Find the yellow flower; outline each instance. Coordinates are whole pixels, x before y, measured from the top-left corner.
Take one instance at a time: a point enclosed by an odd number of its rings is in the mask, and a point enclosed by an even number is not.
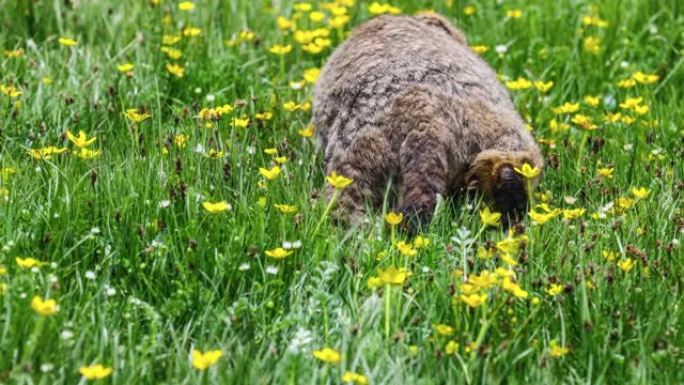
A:
[[[294,10],[302,12],[308,12],[312,10],[312,6],[310,3],[306,2],[299,2],[294,4]]]
[[[82,159],[91,159],[99,156],[102,154],[102,150],[91,150],[87,148],[81,148],[78,150],[73,152],[76,156]]]
[[[350,20],[350,17],[347,15],[340,15],[334,17],[329,20],[329,26],[332,28],[340,29],[344,27]]]
[[[192,358],[192,366],[199,370],[205,370],[210,367],[216,364],[217,362],[223,354],[221,350],[213,350],[205,352],[204,353],[198,350],[193,349],[191,354]]]
[[[68,140],[72,142],[75,146],[79,148],[83,148],[88,146],[96,141],[96,137],[91,137],[93,138],[88,139],[86,133],[80,130],[78,136],[73,135],[68,129],[66,133]]]
[[[271,120],[273,116],[273,113],[271,112],[267,111],[265,112],[257,113],[256,112],[255,117],[257,120],[266,121]]]
[[[535,81],[534,84],[536,89],[542,93],[546,93],[547,92],[553,87],[554,83],[553,81],[544,82],[542,81]]]
[[[597,107],[600,103],[600,98],[597,96],[586,95],[583,99],[586,104],[592,107]]]
[[[59,307],[57,303],[54,299],[47,299],[43,300],[40,296],[34,296],[31,302],[31,306],[34,311],[43,316],[48,316],[53,315],[59,311]]]
[[[413,242],[413,246],[418,249],[427,247],[430,243],[430,239],[426,237],[419,235],[417,236],[416,236]]]
[[[344,382],[349,382],[360,385],[368,385],[368,381],[367,377],[361,374],[349,371],[347,371],[342,375],[341,380]]]
[[[270,257],[276,259],[283,259],[292,254],[293,252],[294,251],[289,251],[282,248],[283,247],[279,247],[274,249],[265,251],[265,254]]]
[[[403,241],[396,242],[396,246],[400,253],[405,256],[410,257],[417,255],[417,249],[413,248],[411,244],[407,244],[407,243]]]
[[[63,153],[67,151],[67,148],[59,148],[55,146],[49,146],[41,148],[29,150],[29,154],[35,159],[39,160],[44,159],[49,160],[54,155],[58,155]]]
[[[497,278],[496,274],[492,274],[489,270],[484,270],[478,275],[473,274],[469,278],[467,282],[481,289],[486,289],[491,288],[496,285],[498,279]]]
[[[567,102],[562,105],[554,108],[553,109],[554,114],[560,115],[561,114],[565,114],[574,113],[578,111],[580,107],[579,103],[571,103]]]
[[[123,63],[125,64],[118,65],[117,68],[119,72],[125,73],[129,72],[133,70],[135,66],[133,64],[129,63]]]
[[[467,16],[471,16],[475,14],[476,13],[476,9],[474,6],[470,5],[463,7],[463,13]]]
[[[328,347],[324,348],[313,352],[313,356],[322,361],[327,363],[336,364],[341,361],[341,357],[340,353],[333,349]]]
[[[100,364],[94,364],[96,365],[84,366],[79,369],[79,373],[85,378],[89,380],[97,380],[105,378],[112,374],[113,368],[104,366]]]
[[[514,296],[521,299],[525,299],[529,296],[528,292],[521,288],[518,284],[514,282],[509,278],[502,279],[502,283],[501,287],[508,292]]]
[[[177,147],[182,148],[184,148],[188,139],[186,135],[182,134],[179,134],[174,136],[174,143]]]
[[[459,347],[459,345],[456,341],[452,340],[450,340],[446,345],[444,349],[444,350],[447,355],[452,355],[456,353]]]
[[[459,298],[460,300],[470,307],[475,308],[479,307],[485,303],[488,297],[487,294],[480,294],[474,293],[476,294],[466,295],[460,295]]]
[[[135,123],[139,123],[151,117],[151,114],[150,114],[146,112],[140,113],[138,109],[133,108],[131,109],[127,109],[125,113],[124,114],[127,118]]]
[[[485,226],[490,226],[494,227],[499,226],[501,214],[497,212],[491,212],[489,207],[485,207],[485,209],[479,212],[479,217],[480,215],[481,220]]]
[[[477,254],[478,258],[486,260],[492,258],[494,255],[494,249],[488,249],[484,247],[480,246],[478,249]]]
[[[367,286],[372,289],[378,288],[384,286],[385,284],[379,277],[375,276],[368,279]]]
[[[557,341],[556,340],[552,340],[549,344],[549,353],[551,357],[558,358],[563,356],[569,353],[569,349],[566,347],[559,345]]]
[[[390,213],[384,215],[384,220],[389,224],[392,226],[395,226],[401,223],[403,219],[403,214],[401,213],[390,212]]]
[[[532,210],[528,213],[529,215],[537,224],[542,225],[554,218],[560,214],[560,210],[557,209],[550,212],[544,213],[540,213],[533,210]]]
[[[231,210],[232,206],[228,203],[225,201],[214,202],[204,201],[202,204],[203,208],[208,212],[213,214]]]
[[[305,128],[298,131],[298,134],[303,137],[308,138],[313,136],[315,131],[315,130],[313,125],[310,125]]]
[[[624,109],[633,109],[639,106],[643,101],[643,97],[629,97],[631,98],[627,98],[622,104],[621,102],[619,106]]]
[[[601,47],[601,41],[598,37],[590,36],[589,36],[584,39],[584,41],[583,45],[585,50],[590,53],[596,55],[600,53]]]
[[[627,258],[622,260],[617,263],[618,267],[625,272],[628,272],[633,269],[634,265],[634,260],[628,257]]]
[[[353,182],[353,180],[341,175],[338,175],[334,170],[330,175],[326,177],[328,183],[334,187],[339,190],[343,189],[349,185]]]
[[[187,37],[194,37],[198,36],[202,34],[202,30],[199,28],[188,26],[183,29],[183,35]]]
[[[318,11],[314,11],[309,14],[309,18],[312,22],[317,23],[323,21],[325,18],[325,13]]]
[[[406,279],[413,274],[405,268],[399,268],[391,267],[385,270],[378,269],[378,277],[383,283],[395,286],[399,286],[403,284]]]
[[[180,41],[183,37],[180,35],[163,35],[162,40],[162,44],[165,45],[169,45],[167,46],[173,45]]]
[[[278,177],[278,176],[281,172],[281,168],[279,166],[275,166],[269,169],[263,168],[259,168],[259,173],[265,178],[269,180],[273,180]]]
[[[195,9],[195,4],[192,2],[188,1],[184,1],[178,4],[178,9],[181,11],[191,11]]]
[[[642,187],[640,188],[632,188],[631,190],[632,196],[633,194],[636,198],[643,199],[647,198],[650,192],[648,189]]]
[[[0,283],[0,296],[3,296],[6,292],[8,288],[8,286],[7,284],[3,282],[4,283]]]
[[[402,13],[400,9],[389,4],[376,2],[373,2],[368,8],[369,12],[373,15],[390,14],[397,14]]]
[[[507,81],[506,82],[506,87],[510,89],[511,90],[521,90],[528,89],[532,86],[532,82],[524,78],[520,77],[515,80]]]
[[[562,210],[562,214],[565,219],[570,220],[576,219],[584,215],[586,211],[584,208],[580,208],[576,209],[566,209]]]
[[[634,107],[634,110],[637,115],[644,115],[648,113],[650,109],[649,106],[644,105],[642,106],[638,106]]]
[[[249,125],[250,119],[248,118],[238,118],[236,117],[232,119],[232,125],[236,128],[245,128]]]
[[[518,173],[522,175],[527,179],[531,179],[535,177],[539,174],[541,170],[537,167],[533,167],[527,163],[524,163],[521,169],[516,167],[513,169]]]
[[[549,288],[546,289],[546,291],[549,295],[553,296],[557,296],[561,294],[562,293],[564,288],[562,285],[558,284],[551,284]]]
[[[521,18],[523,14],[522,10],[520,9],[510,9],[508,10],[507,10],[506,14],[509,18],[516,19]]]
[[[475,45],[471,46],[471,49],[478,54],[482,55],[483,54],[487,52],[490,48],[489,46],[483,45]]]
[[[310,68],[305,70],[303,74],[303,78],[307,83],[314,84],[318,78],[320,74],[320,69],[315,67],[314,68]]]
[[[617,86],[620,88],[631,88],[635,86],[636,86],[636,80],[630,78],[628,79],[624,79],[617,82]]]
[[[0,93],[1,93],[10,97],[11,98],[15,98],[19,97],[22,93],[22,92],[18,90],[15,86],[11,85],[4,85],[0,84]]]
[[[58,43],[64,46],[69,47],[75,46],[77,43],[77,41],[73,39],[65,37],[61,37],[58,39]]]
[[[600,176],[608,179],[612,179],[613,178],[614,170],[616,170],[612,167],[610,168],[599,168],[597,171]]]
[[[277,24],[279,29],[282,30],[289,30],[293,28],[294,24],[288,19],[280,15],[277,19]]]
[[[619,112],[615,113],[609,113],[604,116],[604,121],[611,123],[615,123],[620,121],[622,117],[622,114]]]
[[[290,45],[278,45],[278,44],[273,46],[269,49],[269,53],[270,52],[277,55],[285,55],[291,52],[292,50],[292,46]]]
[[[274,207],[278,209],[281,213],[288,214],[296,213],[298,210],[297,206],[293,205],[281,204],[274,204]]]
[[[517,255],[519,251],[521,243],[521,238],[514,238],[509,235],[508,237],[496,243],[496,247],[502,254],[507,255]]]
[[[638,71],[632,75],[632,79],[633,79],[639,83],[642,84],[646,85],[655,83],[659,80],[659,76],[655,74],[646,74],[640,71]]]
[[[4,50],[4,56],[10,58],[18,58],[23,56],[24,54],[24,49],[20,48],[12,50]]]
[[[605,261],[611,262],[615,260],[619,255],[619,253],[614,251],[607,250],[603,250],[602,252],[602,256],[607,260]]]
[[[435,330],[439,335],[448,336],[452,335],[455,332],[454,328],[448,325],[444,324],[435,324],[433,326]]]
[[[576,124],[582,128],[588,130],[593,130],[597,128],[597,127],[593,122],[591,118],[585,115],[581,114],[577,114],[572,118],[571,122]]]
[[[18,266],[19,266],[26,269],[30,269],[34,267],[40,267],[46,264],[45,262],[42,262],[31,257],[22,258],[20,257],[16,257],[15,260]]]
[[[5,276],[7,273],[7,268],[5,266],[1,266],[0,264],[0,277]]]
[[[175,64],[166,64],[166,68],[169,73],[181,79],[184,75],[184,71],[185,71],[184,67],[174,63]]]
[[[171,59],[176,60],[182,57],[182,51],[169,47],[162,46],[160,50],[164,53]]]

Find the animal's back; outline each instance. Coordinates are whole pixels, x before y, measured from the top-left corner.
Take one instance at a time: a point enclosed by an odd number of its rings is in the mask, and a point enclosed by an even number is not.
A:
[[[429,23],[436,19],[399,16],[380,16],[358,27],[349,39],[342,44],[329,59],[314,90],[314,110],[313,123],[318,129],[318,137],[325,150],[330,141],[328,137],[334,135],[335,146],[347,147],[359,133],[368,128],[376,126],[386,113],[394,97],[415,85],[427,86],[445,95],[461,99],[478,99],[504,109],[514,110],[507,92],[497,80],[496,75],[467,45],[461,34],[448,25]],[[326,157],[332,152],[326,150]]]

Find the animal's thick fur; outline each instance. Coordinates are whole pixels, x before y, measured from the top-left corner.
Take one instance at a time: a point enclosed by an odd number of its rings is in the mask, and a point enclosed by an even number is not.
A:
[[[437,194],[447,195],[465,187],[479,188],[507,215],[526,209],[526,183],[512,170],[526,162],[537,167],[543,167],[541,152],[516,111],[507,91],[498,80],[495,71],[468,47],[464,35],[443,17],[435,14],[412,16],[380,16],[356,28],[350,37],[329,58],[314,89],[313,123],[317,130],[317,137],[324,153],[327,173],[335,171],[354,180],[353,184],[342,191],[340,198],[340,212],[353,218],[362,213],[365,204],[380,205],[390,177],[396,174],[400,193],[400,206],[397,210],[428,220],[434,209]]]

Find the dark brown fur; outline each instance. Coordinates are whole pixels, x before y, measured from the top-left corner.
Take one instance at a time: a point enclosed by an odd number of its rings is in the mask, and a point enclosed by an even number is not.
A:
[[[464,35],[443,17],[433,14],[412,17],[398,16],[382,16],[369,21],[355,29],[350,38],[335,51],[323,69],[314,91],[313,121],[325,158],[327,174],[334,171],[353,179],[354,183],[343,191],[340,197],[339,213],[355,219],[361,214],[366,203],[376,206],[381,205],[390,176],[397,175],[401,203],[398,210],[426,222],[434,211],[437,195],[448,195],[467,187],[480,190],[504,213],[512,215],[526,209],[526,182],[512,170],[526,162],[541,168],[543,163],[540,151],[516,110],[507,91],[498,80],[494,71],[468,47]]]

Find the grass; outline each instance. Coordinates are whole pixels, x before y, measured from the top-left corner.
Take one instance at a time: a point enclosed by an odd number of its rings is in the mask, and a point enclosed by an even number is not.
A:
[[[180,12],[177,1],[18,1],[1,0],[0,81],[6,92],[0,93],[0,198],[0,384],[84,384],[79,368],[99,363],[114,370],[101,384],[174,384],[207,383],[254,384],[339,383],[346,370],[365,375],[371,384],[517,384],[521,383],[666,384],[683,383],[684,345],[682,214],[684,115],[681,108],[684,54],[684,10],[679,1],[651,0],[563,1],[394,1],[408,15],[427,8],[445,14],[465,31],[471,44],[490,48],[481,55],[506,79],[554,81],[545,94],[532,87],[511,91],[518,107],[543,145],[547,166],[534,200],[565,211],[541,226],[530,219],[512,240],[528,239],[508,264],[500,250],[487,260],[478,256],[478,249],[507,239],[503,229],[483,228],[478,213],[485,205],[459,197],[446,200],[423,235],[431,241],[412,258],[401,255],[394,244],[404,236],[383,226],[381,213],[367,216],[371,225],[351,230],[331,224],[325,216],[323,162],[312,140],[299,134],[310,121],[306,106],[290,113],[282,104],[307,102],[311,97],[311,83],[296,89],[306,69],[319,67],[350,28],[371,17],[367,1],[348,5],[349,23],[330,32],[330,45],[317,54],[305,52],[290,32],[279,30],[275,19],[299,14],[299,30],[328,25],[307,20],[309,11],[294,11],[292,1],[197,0],[193,12]],[[463,303],[463,277],[499,268],[512,272],[527,298],[518,298],[504,290],[504,278],[478,291],[488,299],[476,308]],[[86,160],[75,155],[66,130],[98,137],[89,148],[102,154]],[[183,38],[173,46],[183,55],[175,61],[160,51],[164,35],[177,35],[188,26],[201,28],[201,36]],[[193,368],[191,350],[220,350],[224,354],[207,371]],[[380,271],[392,267],[408,269],[413,275],[393,277],[400,284],[368,288]],[[583,130],[575,113],[554,115],[554,107],[576,101],[597,129]],[[266,180],[257,169],[276,165],[268,147],[289,158],[275,180]],[[31,308],[33,296],[56,299],[60,311],[45,317]],[[638,71],[659,76],[654,83],[625,88],[616,85]],[[215,121],[198,119],[200,108],[232,105],[235,110]],[[27,151],[48,146],[68,148],[66,153],[36,160]],[[325,363],[311,353],[328,346],[341,354],[340,363]],[[618,105],[636,96],[650,109],[644,116]],[[229,202],[233,210],[211,215],[201,202]],[[264,254],[288,241],[292,254],[278,261]],[[136,124],[123,115],[131,107],[152,117]],[[293,51],[282,56],[268,52],[276,44],[292,44]],[[32,268],[20,267],[15,258],[33,257],[42,263]],[[598,16],[607,26],[583,25],[583,16]],[[297,205],[296,214],[282,214],[273,204]],[[168,73],[168,62],[184,67],[183,78]],[[608,122],[603,116],[619,112],[634,119]],[[234,44],[226,44],[247,29],[255,34]],[[247,127],[233,127],[236,116],[251,119]],[[77,40],[72,48],[57,43],[60,36]],[[631,189],[647,188],[648,196],[636,199]],[[599,95],[599,106],[586,105],[587,95]],[[598,168],[614,168],[612,177],[598,176]],[[116,68],[126,62],[135,65],[128,75]],[[263,110],[273,113],[268,121],[255,118]],[[586,210],[579,218],[572,218],[571,208]],[[223,157],[208,157],[211,150],[222,151]],[[520,8],[520,18],[506,12]]]

